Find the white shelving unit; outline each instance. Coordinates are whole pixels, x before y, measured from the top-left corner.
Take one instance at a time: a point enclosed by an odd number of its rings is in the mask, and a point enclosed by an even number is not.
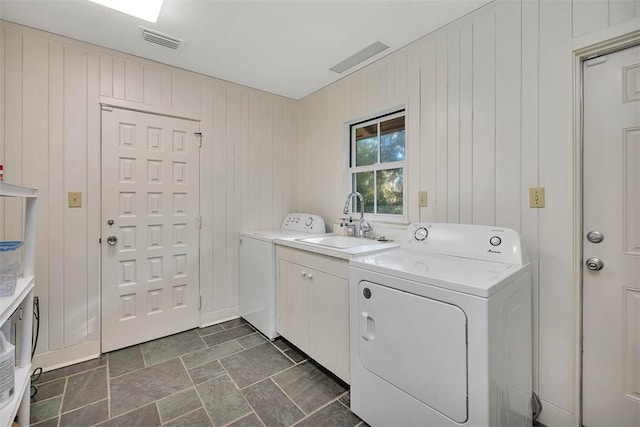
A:
[[[30,418],[30,389],[31,367],[31,352],[33,313],[35,257],[35,233],[37,189],[29,188],[0,182],[0,197],[17,197],[26,199],[23,256],[23,275],[18,280],[15,292],[12,296],[0,297],[0,326],[9,319],[16,309],[22,306],[22,319],[18,333],[21,337],[20,342],[19,357],[15,371],[15,393],[8,405],[0,409],[0,427],[11,425],[17,413],[20,426],[28,426]]]

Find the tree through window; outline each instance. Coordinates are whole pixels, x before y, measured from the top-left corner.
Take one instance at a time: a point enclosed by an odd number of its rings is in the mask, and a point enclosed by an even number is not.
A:
[[[402,110],[363,122],[351,125],[350,154],[350,162],[351,188],[363,194],[365,209],[365,213],[371,214],[400,216],[404,215],[404,174],[406,162],[405,149],[405,112]],[[356,204],[352,208],[352,212],[359,212],[360,207]]]

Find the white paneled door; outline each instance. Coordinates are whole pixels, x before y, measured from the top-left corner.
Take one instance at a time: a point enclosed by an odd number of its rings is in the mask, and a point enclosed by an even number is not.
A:
[[[584,65],[584,146],[583,169],[584,231],[583,256],[583,424],[588,427],[604,426],[635,427],[640,426],[640,46],[587,61]]]
[[[199,322],[199,136],[199,122],[113,108],[104,107],[102,115],[102,352],[110,351],[196,327]]]

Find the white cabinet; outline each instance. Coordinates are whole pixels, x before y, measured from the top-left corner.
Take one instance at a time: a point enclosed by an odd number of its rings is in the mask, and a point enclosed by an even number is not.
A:
[[[349,312],[348,289],[348,261],[331,257],[285,247],[277,246],[276,256],[278,260],[278,332],[284,337],[341,379],[349,384]]]
[[[19,357],[16,364],[15,375],[15,393],[8,405],[0,409],[0,427],[10,426],[18,413],[18,423],[23,426],[29,426],[30,410],[31,343],[32,338],[35,255],[35,241],[36,203],[37,197],[35,189],[18,186],[0,182],[0,197],[16,197],[25,199],[25,218],[23,254],[23,274],[18,280],[15,292],[12,296],[0,297],[0,325],[9,319],[14,311],[22,305],[22,320],[19,324],[20,348],[15,350]]]

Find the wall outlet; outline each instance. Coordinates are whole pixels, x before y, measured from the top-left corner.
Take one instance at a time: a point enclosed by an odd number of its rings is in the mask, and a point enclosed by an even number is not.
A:
[[[531,208],[545,208],[545,191],[544,187],[531,187],[529,190],[529,202]]]
[[[418,206],[421,207],[427,207],[427,191],[419,191],[418,199]]]
[[[71,208],[78,208],[82,207],[82,193],[80,192],[69,192],[68,195],[68,207]]]

